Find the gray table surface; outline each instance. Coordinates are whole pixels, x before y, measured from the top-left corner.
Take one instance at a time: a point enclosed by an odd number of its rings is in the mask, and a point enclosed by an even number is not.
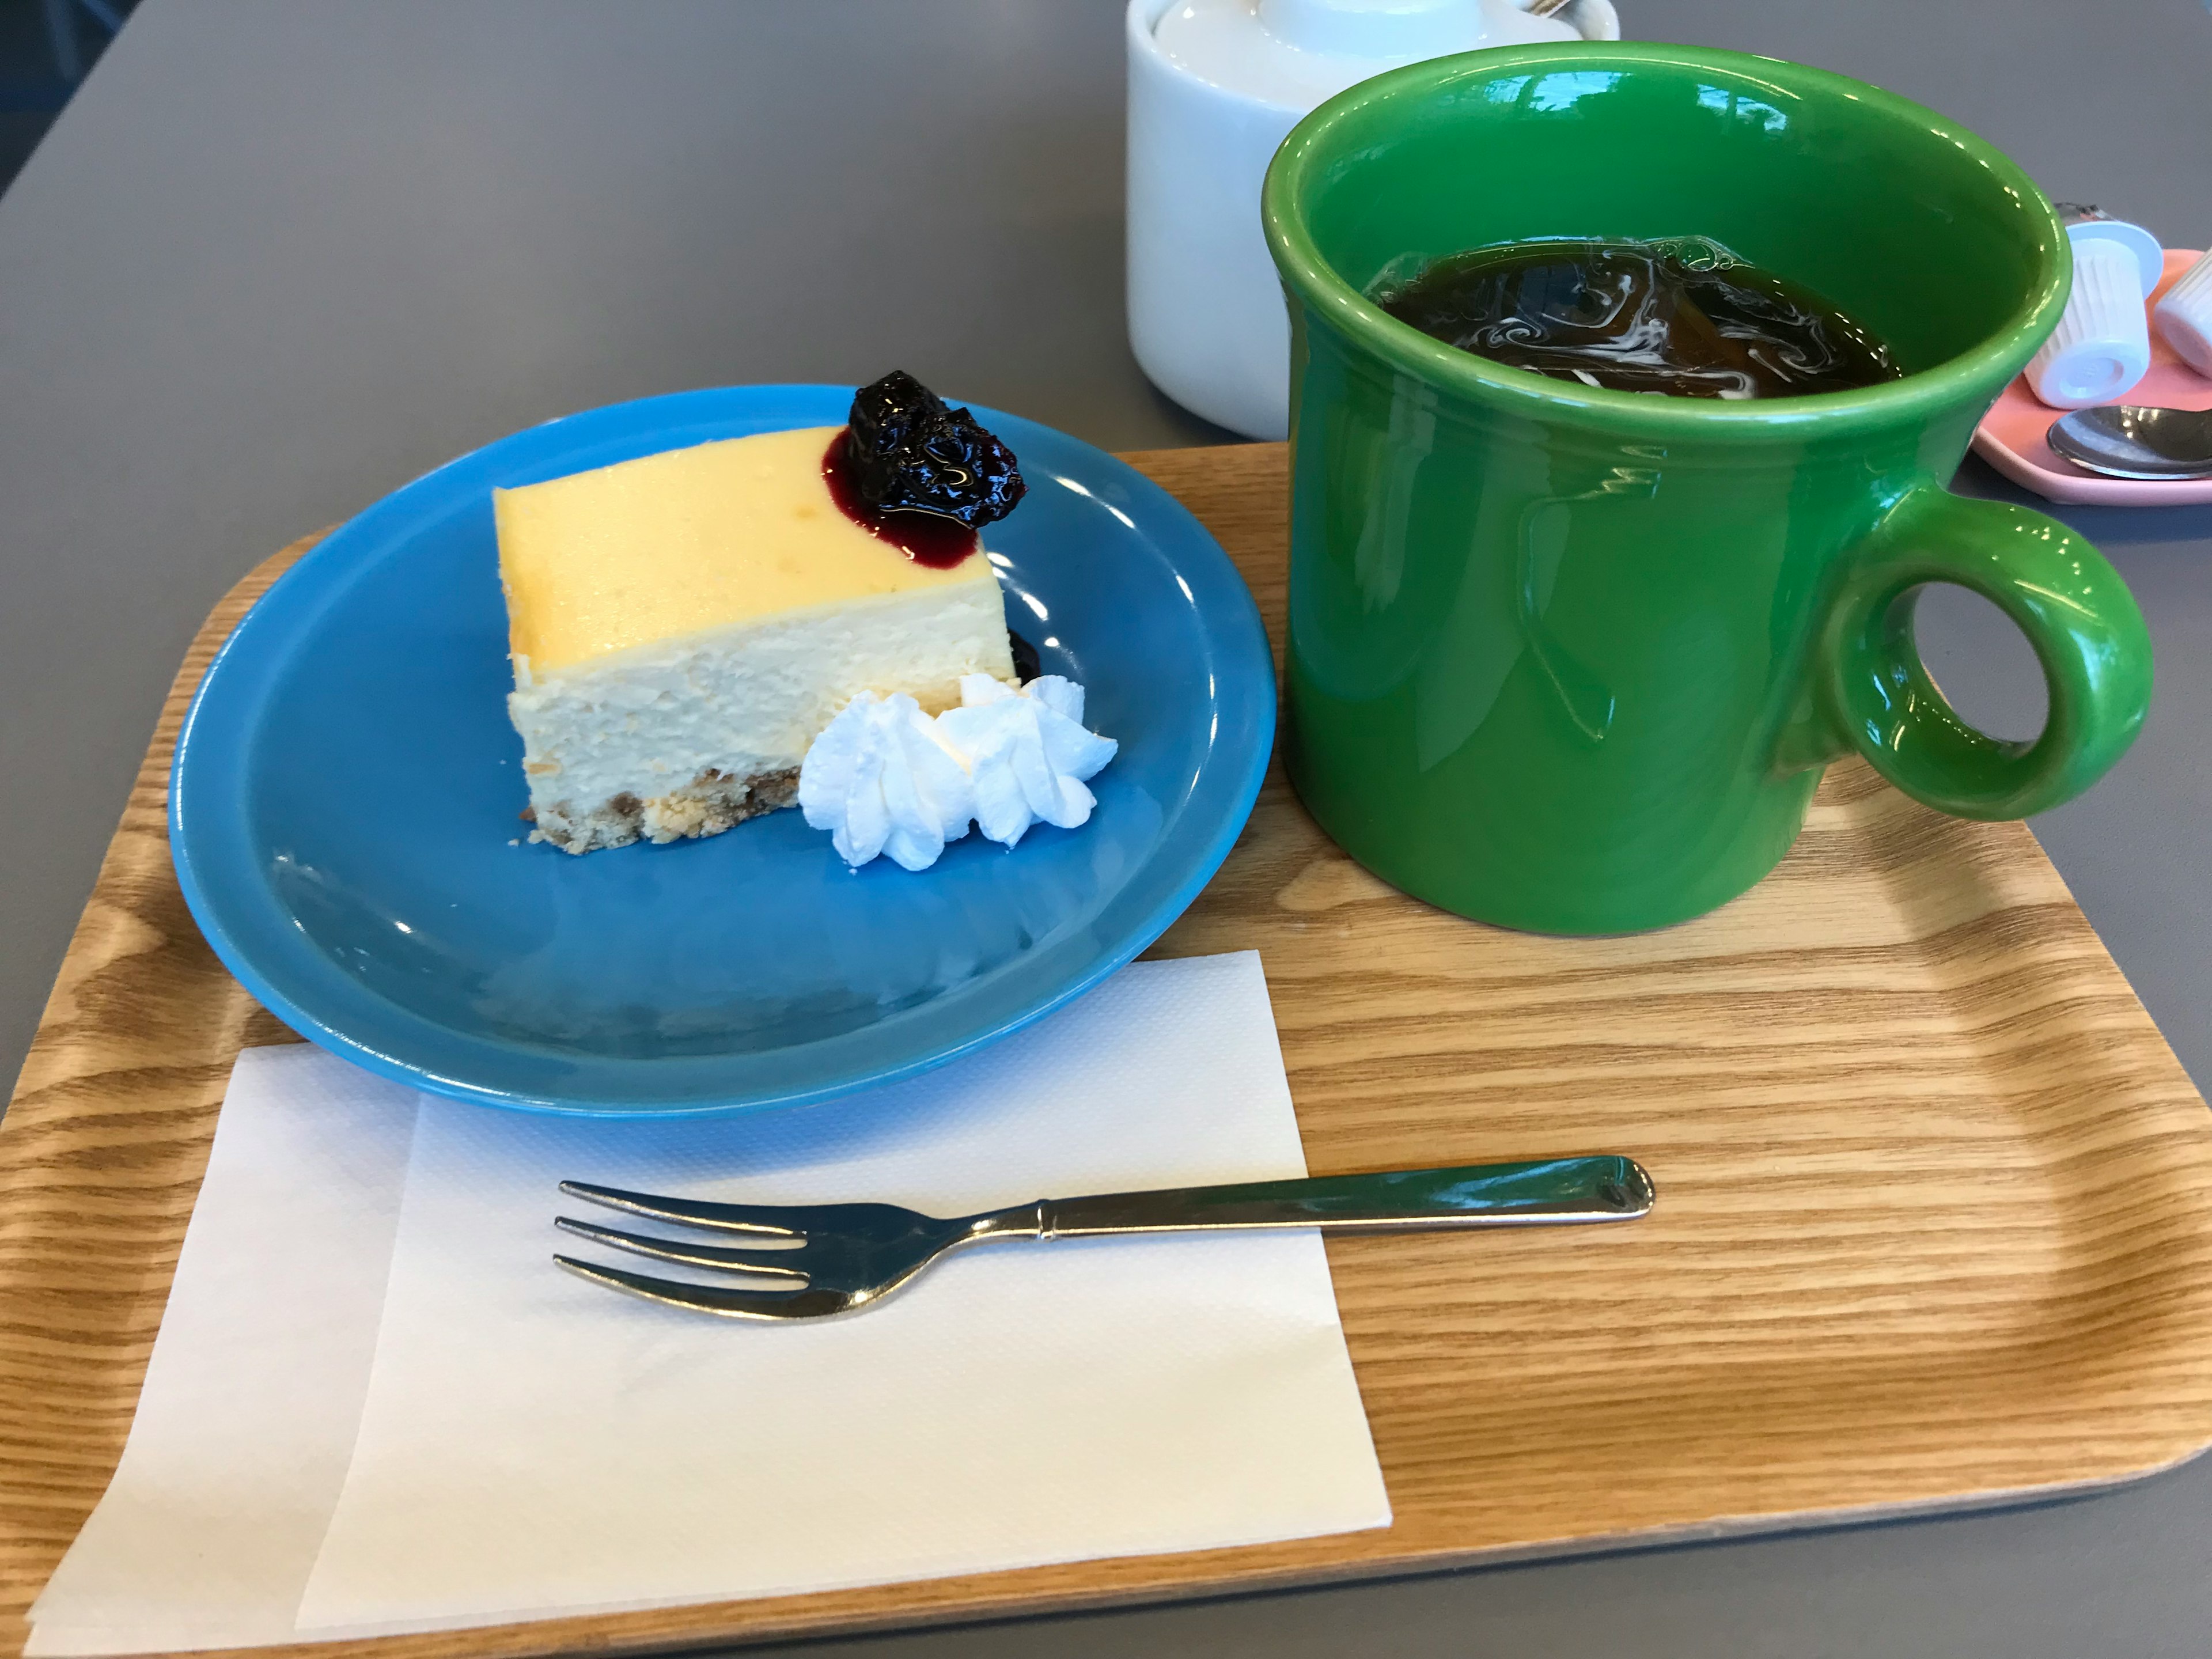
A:
[[[0,206],[0,1076],[18,1063],[177,659],[213,600],[260,558],[448,458],[521,426],[608,401],[716,382],[866,380],[896,362],[951,392],[1045,420],[1110,448],[1219,441],[1148,387],[1127,352],[1121,312],[1121,54],[1117,0],[148,0]],[[2198,1655],[2212,1649],[2212,1462],[2114,1494],[2057,1507],[1164,1608],[819,1644],[820,1655],[1481,1655],[2045,1656]],[[2197,0],[1620,1],[1631,35],[1744,48],[1853,72],[1940,107],[2010,149],[2056,197],[2101,201],[2184,246],[2212,238],[2212,21]],[[2061,510],[2110,553],[2137,592],[2160,653],[2156,705],[2137,747],[2094,793],[2035,825],[2089,915],[2200,1085],[2212,1084],[2212,510]],[[2033,730],[2041,698],[2031,658],[1984,605],[1959,598],[1931,607],[1930,659],[1965,711],[2008,735]],[[2010,488],[1971,461],[1961,487],[2001,495]]]

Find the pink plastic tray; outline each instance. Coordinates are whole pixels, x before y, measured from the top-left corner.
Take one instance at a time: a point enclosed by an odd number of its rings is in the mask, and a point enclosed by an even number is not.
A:
[[[2055,501],[2087,504],[2154,506],[2212,502],[2212,480],[2147,481],[2116,479],[2093,474],[2054,454],[2045,439],[2049,427],[2063,413],[2043,404],[2028,390],[2024,378],[2017,378],[2008,386],[1977,429],[1972,447],[2000,471],[2027,489]],[[2126,403],[2198,410],[2212,408],[2212,380],[2199,374],[2176,356],[2153,327],[2151,367],[2146,377],[2125,395]],[[2200,256],[2195,251],[2166,250],[2163,276],[2152,302]]]

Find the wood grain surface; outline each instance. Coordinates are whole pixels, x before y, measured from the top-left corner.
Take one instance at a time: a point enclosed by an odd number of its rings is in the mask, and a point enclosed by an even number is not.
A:
[[[2025,826],[1947,820],[1903,799],[1855,763],[1832,772],[1789,860],[1753,893],[1698,922],[1637,938],[1575,941],[1502,933],[1399,896],[1335,852],[1274,775],[1227,866],[1153,955],[1261,951],[1311,1168],[1317,1173],[1613,1149],[1641,1157],[1662,1188],[1657,1212],[1631,1228],[1342,1238],[1329,1246],[1347,1337],[1397,1518],[1389,1530],[1264,1547],[1066,1565],[816,1595],[316,1646],[403,1659],[651,1650],[1192,1595],[2008,1499],[2130,1480],[2195,1455],[2212,1435],[2212,1118]],[[242,1046],[295,1039],[222,971],[191,922],[170,869],[162,808],[169,752],[186,699],[220,640],[306,543],[272,557],[216,607],[180,671],[0,1131],[0,1654],[20,1648],[27,1607],[103,1490],[125,1438],[234,1055]],[[1285,560],[1280,446],[1133,457],[1207,523],[1251,581],[1279,645]]]

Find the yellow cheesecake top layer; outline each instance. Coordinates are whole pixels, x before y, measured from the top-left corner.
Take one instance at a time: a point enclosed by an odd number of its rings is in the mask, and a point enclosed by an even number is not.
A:
[[[720,441],[641,458],[544,483],[494,492],[501,575],[508,607],[511,646],[521,677],[552,672],[607,653],[778,613],[865,596],[996,580],[980,550],[948,569],[927,567],[854,524],[835,504],[821,471],[823,457],[839,427],[819,427]]]

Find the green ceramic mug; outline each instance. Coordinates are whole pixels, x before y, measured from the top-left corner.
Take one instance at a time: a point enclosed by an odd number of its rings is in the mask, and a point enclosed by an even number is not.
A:
[[[1616,42],[1494,50],[1419,64],[1368,81],[1323,106],[1291,133],[1266,179],[1263,220],[1293,316],[1291,535],[1285,752],[1292,781],[1322,827],[1352,856],[1395,885],[1455,912],[1514,927],[1568,933],[1631,932],[1699,915],[1753,886],[1789,849],[1826,763],[1856,750],[1904,792],[1947,812],[1978,818],[2026,817],[2087,788],[2131,742],[2148,706],[2152,658],[2142,621],[2124,584],[2094,548],[2048,517],[1947,493],[1976,422],[2057,321],[2070,285],[2069,246],[2051,204],[2017,166],[1976,137],[1907,100],[1826,71],[1733,53]],[[1539,237],[1660,238],[1705,235],[1822,295],[1887,341],[1907,378],[1861,392],[1735,404],[1589,389],[1478,359],[1395,320],[1364,297],[1370,283],[1457,250]],[[1962,585],[1999,605],[2033,644],[2050,687],[2047,726],[2033,743],[1999,742],[1965,725],[1929,678],[1912,642],[1916,595],[1935,581]]]

